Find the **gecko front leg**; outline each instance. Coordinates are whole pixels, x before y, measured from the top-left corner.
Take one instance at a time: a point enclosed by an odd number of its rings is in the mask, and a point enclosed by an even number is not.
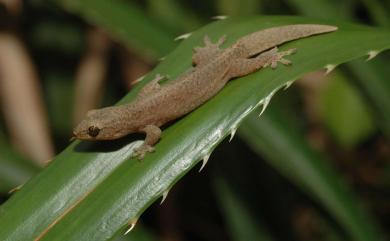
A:
[[[285,65],[291,64],[291,61],[283,58],[296,52],[296,49],[291,49],[286,51],[278,52],[277,46],[274,48],[267,51],[254,58],[247,59],[245,58],[237,59],[231,66],[228,74],[230,78],[238,77],[247,75],[261,68],[271,66],[273,69],[277,67],[277,63],[280,62]]]
[[[153,152],[154,150],[154,146],[158,141],[160,138],[161,134],[161,130],[158,126],[154,125],[147,125],[140,131],[146,133],[146,137],[144,142],[140,147],[136,148],[133,154],[133,157],[135,157],[139,159],[139,160],[143,159],[146,153],[149,152]]]
[[[160,87],[159,81],[160,81],[166,78],[166,76],[163,76],[159,74],[157,74],[153,80],[152,80],[143,87],[138,94],[137,98],[140,99],[141,99],[156,92],[160,90],[161,86]]]

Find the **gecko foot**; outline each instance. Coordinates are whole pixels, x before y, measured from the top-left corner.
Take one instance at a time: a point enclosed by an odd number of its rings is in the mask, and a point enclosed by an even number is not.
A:
[[[216,43],[212,43],[212,42],[208,35],[205,35],[203,40],[205,45],[206,46],[202,48],[217,48],[217,50],[220,46],[221,45],[226,41],[226,35],[224,35],[221,37],[220,38]]]
[[[195,47],[194,49],[194,53],[192,59],[193,64],[197,66],[204,65],[208,63],[217,57],[221,52],[220,46],[224,43],[226,39],[226,35],[222,36],[216,43],[213,43],[207,35],[205,35],[204,40],[204,47]]]
[[[155,77],[151,82],[153,82],[157,83],[162,80],[166,78],[167,78],[167,76],[159,74],[156,74]]]
[[[132,157],[139,159],[137,160],[142,160],[145,156],[146,153],[154,152],[155,148],[149,145],[144,145],[144,144],[134,150],[134,154],[133,152]]]
[[[287,56],[295,53],[297,50],[296,48],[290,49],[286,51],[278,52],[276,51],[278,50],[277,48],[274,48],[268,52],[272,55],[270,58],[270,59],[267,64],[264,65],[264,67],[269,66],[271,66],[272,69],[275,69],[277,66],[278,62],[279,62],[285,65],[290,65],[292,62],[289,60],[284,58],[284,56]]]

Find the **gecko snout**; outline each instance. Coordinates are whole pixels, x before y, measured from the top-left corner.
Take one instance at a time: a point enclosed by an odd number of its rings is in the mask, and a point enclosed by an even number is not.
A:
[[[69,142],[71,142],[75,140],[76,138],[77,140],[77,135],[75,131],[74,132],[73,130],[72,135],[69,140]]]
[[[76,138],[75,134],[74,136],[73,134],[69,140],[69,142],[71,142],[75,140]]]

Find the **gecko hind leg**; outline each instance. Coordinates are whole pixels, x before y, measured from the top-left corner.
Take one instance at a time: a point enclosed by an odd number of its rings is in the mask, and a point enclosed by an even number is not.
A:
[[[146,133],[146,137],[144,142],[140,147],[136,148],[132,156],[138,158],[136,159],[142,160],[144,157],[146,153],[155,151],[154,150],[154,146],[158,141],[160,139],[161,133],[161,129],[155,125],[148,125],[141,129],[142,132]]]
[[[278,63],[279,62],[285,65],[289,65],[292,63],[291,61],[284,58],[284,56],[287,56],[295,53],[297,50],[296,48],[290,49],[286,51],[278,52],[277,51],[277,46],[270,51],[274,51],[273,55],[269,61],[264,66],[264,67],[271,66],[272,69],[276,68]]]
[[[277,46],[272,49],[265,52],[254,58],[248,58],[250,59],[245,58],[237,59],[231,66],[228,73],[228,78],[233,78],[247,75],[260,69],[266,67],[271,66],[271,68],[276,68],[278,62],[283,63],[281,64],[288,65],[292,62],[284,58],[284,56],[290,55],[296,52],[296,49],[291,49],[286,51],[278,52]]]
[[[210,39],[206,34],[203,40],[204,42],[204,47],[195,47],[194,49],[194,53],[192,57],[192,61],[194,65],[199,66],[205,65],[214,59],[220,54],[223,52],[220,48],[220,47],[226,40],[226,35],[222,36],[216,43],[212,43]]]

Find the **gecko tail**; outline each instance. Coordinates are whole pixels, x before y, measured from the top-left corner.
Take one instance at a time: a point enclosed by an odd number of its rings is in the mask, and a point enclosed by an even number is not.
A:
[[[276,46],[286,42],[314,35],[336,31],[339,27],[329,25],[307,24],[298,24],[294,25],[288,25],[270,28],[255,32],[239,39],[236,44],[242,45],[249,50],[249,57],[260,53],[268,49]]]

